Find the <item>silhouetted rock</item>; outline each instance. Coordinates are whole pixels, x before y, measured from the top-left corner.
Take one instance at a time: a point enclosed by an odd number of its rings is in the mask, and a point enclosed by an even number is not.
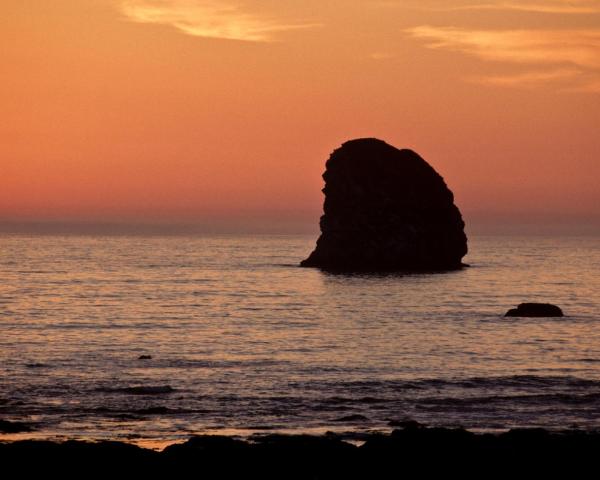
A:
[[[204,435],[202,436],[195,436],[191,438],[184,443],[171,445],[165,448],[163,453],[171,457],[181,457],[200,454],[217,455],[228,455],[247,451],[250,447],[248,443],[230,437],[217,435]]]
[[[410,150],[399,150],[380,140],[370,138],[349,141],[333,152],[326,164],[324,195],[324,214],[320,219],[321,234],[314,251],[300,265],[334,271],[399,271],[422,270],[427,271],[459,269],[463,266],[461,260],[467,252],[467,239],[461,214],[455,205],[453,195],[440,175],[416,153]]]
[[[140,355],[138,358],[138,360],[148,360],[152,359],[152,356],[150,355]]]
[[[389,426],[394,427],[405,429],[413,429],[426,428],[426,426],[414,420],[390,420],[388,423]]]
[[[504,315],[507,317],[563,317],[564,315],[561,309],[555,305],[544,303],[521,303],[518,307],[510,310]]]
[[[340,436],[268,435],[246,441],[222,436],[206,436],[194,437],[184,443],[172,445],[159,452],[117,442],[90,442],[70,441],[60,443],[41,441],[0,442],[0,461],[5,471],[30,472],[38,468],[43,475],[73,473],[79,476],[98,472],[113,475],[132,471],[134,479],[146,474],[169,478],[190,473],[203,478],[269,478],[312,479],[387,478],[406,475],[418,469],[419,474],[436,472],[436,477],[455,473],[462,478],[470,470],[478,476],[501,472],[508,476],[517,472],[556,473],[557,468],[566,468],[568,478],[579,478],[596,468],[600,441],[600,433],[577,431],[550,432],[540,429],[519,429],[500,434],[479,434],[460,429],[418,427],[395,430],[390,434],[368,434],[361,446],[345,443]]]
[[[96,442],[69,441],[58,443],[47,441],[35,441],[27,440],[15,442],[0,444],[0,458],[4,471],[16,471],[15,476],[29,477],[28,473],[37,472],[60,478],[78,478],[92,476],[97,476],[99,472],[105,474],[109,473],[113,475],[117,472],[122,473],[123,469],[132,470],[139,472],[153,472],[159,465],[160,457],[158,452],[119,442],[106,441]]]

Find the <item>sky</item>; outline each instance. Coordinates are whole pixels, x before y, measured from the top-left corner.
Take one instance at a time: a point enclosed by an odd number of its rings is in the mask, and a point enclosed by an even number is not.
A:
[[[184,224],[217,228],[315,229],[322,210],[322,174],[327,156],[345,140],[360,137],[378,137],[397,147],[416,150],[445,178],[468,225],[553,224],[600,229],[600,0],[379,0],[0,0],[0,224],[77,222],[123,224]]]

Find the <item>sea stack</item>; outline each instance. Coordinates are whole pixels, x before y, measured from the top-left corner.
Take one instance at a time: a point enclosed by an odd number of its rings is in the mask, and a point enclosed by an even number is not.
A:
[[[412,150],[404,149],[400,150],[377,138],[363,138],[349,141],[333,152],[326,163],[324,194],[324,213],[320,221],[321,233],[314,251],[300,264],[305,267],[317,267],[325,270],[350,272],[419,271],[435,271],[459,269],[463,266],[462,259],[467,254],[467,239],[461,214],[454,202],[454,197],[442,178],[428,163]]]

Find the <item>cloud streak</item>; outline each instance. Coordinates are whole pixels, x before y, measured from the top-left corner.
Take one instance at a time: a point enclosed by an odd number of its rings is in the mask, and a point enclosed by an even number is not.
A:
[[[473,30],[448,27],[419,26],[405,30],[413,37],[427,41],[427,47],[435,49],[444,49],[462,52],[486,60],[536,64],[555,64],[566,63],[588,68],[600,68],[600,30]]]
[[[494,76],[479,77],[480,82],[492,85],[515,86],[525,86],[562,80],[568,80],[575,85],[575,89],[583,91],[597,91],[596,87],[600,74],[600,30],[474,30],[451,27],[420,26],[405,30],[410,36],[425,41],[428,48],[454,51],[476,57],[482,60],[543,67],[548,70],[527,72],[511,76]]]
[[[442,10],[449,11],[472,10],[509,10],[525,12],[555,14],[593,14],[600,13],[600,2],[593,0],[582,1],[564,0],[553,0],[542,2],[504,2],[488,3],[450,7]]]
[[[237,4],[216,0],[121,0],[121,10],[128,19],[135,22],[160,24],[169,25],[188,35],[202,37],[255,42],[261,42],[272,41],[277,33],[290,30],[315,26],[315,24],[289,24],[276,19],[245,11]]]

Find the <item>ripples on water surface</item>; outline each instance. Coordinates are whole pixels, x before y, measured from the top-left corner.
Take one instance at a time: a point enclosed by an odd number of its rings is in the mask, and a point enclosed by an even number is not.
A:
[[[471,239],[468,261],[473,267],[458,272],[429,275],[342,276],[294,266],[313,249],[314,236],[134,237],[2,236],[0,240],[0,418],[36,422],[38,436],[172,440],[198,433],[248,433],[265,430],[307,432],[389,429],[388,421],[412,419],[428,424],[488,430],[525,426],[600,428],[600,274],[600,245],[597,238],[477,237]],[[501,314],[522,301],[549,301],[560,305],[568,316],[561,319],[506,319]],[[143,354],[152,355],[152,360],[137,360]]]

